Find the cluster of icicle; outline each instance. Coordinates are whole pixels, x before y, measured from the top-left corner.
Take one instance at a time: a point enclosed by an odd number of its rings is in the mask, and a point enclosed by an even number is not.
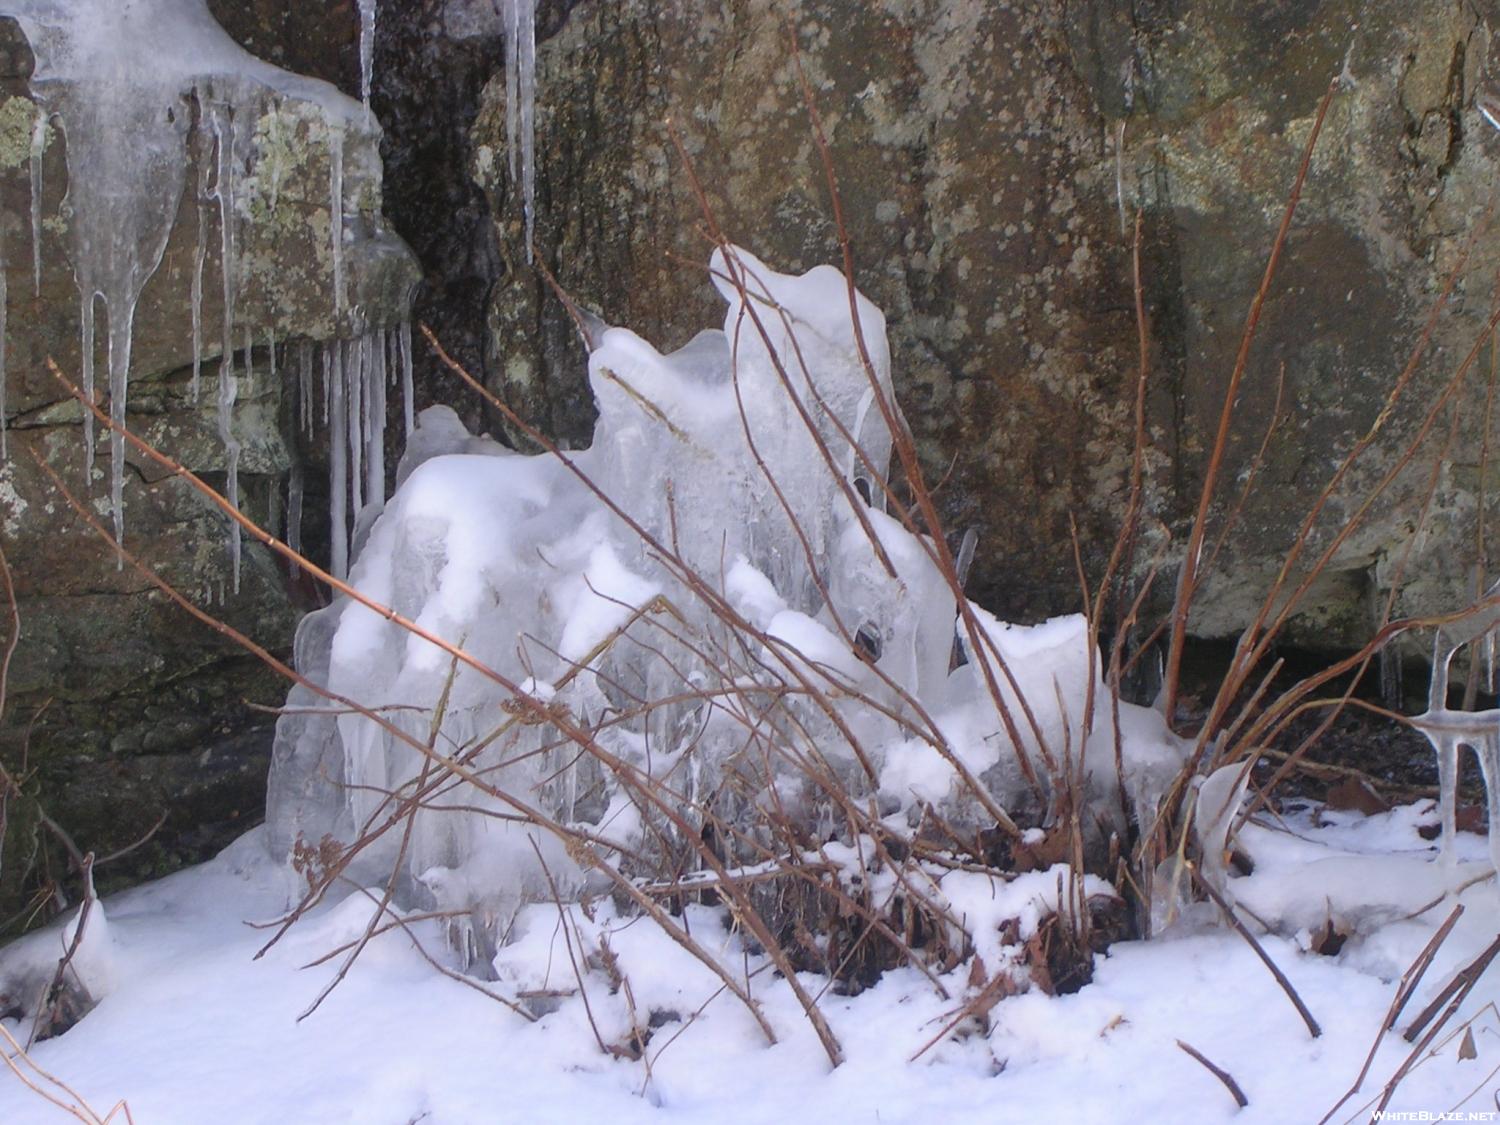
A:
[[[330,525],[330,571],[341,578],[347,575],[351,551],[385,505],[385,429],[389,389],[399,384],[402,391],[404,434],[409,441],[413,431],[412,344],[409,322],[402,322],[397,328],[372,330],[352,340],[335,340],[316,346],[306,342],[299,347],[297,410],[300,428],[311,438],[318,432],[320,421],[328,436]],[[294,467],[288,481],[287,544],[300,552],[304,478],[299,465]]]
[[[38,106],[30,153],[32,269],[38,294],[42,269],[43,160],[55,128],[66,133],[70,255],[80,297],[81,385],[94,395],[96,321],[101,303],[107,327],[106,367],[111,417],[123,426],[127,402],[134,316],[141,294],[162,260],[190,165],[196,162],[197,245],[191,291],[193,395],[200,393],[201,357],[208,350],[202,313],[208,248],[217,231],[224,316],[218,330],[217,423],[226,454],[228,498],[238,507],[241,445],[231,425],[241,377],[234,357],[239,349],[247,372],[257,337],[266,343],[274,373],[277,351],[275,327],[258,328],[237,318],[241,262],[237,247],[244,211],[240,181],[258,162],[254,109],[281,95],[320,108],[328,147],[330,242],[336,313],[357,323],[360,311],[349,309],[344,246],[344,140],[350,126],[373,127],[357,105],[326,84],[280,70],[249,55],[230,39],[199,0],[74,0],[64,7],[46,0],[0,0],[0,12],[18,18],[37,56],[31,87]],[[383,500],[384,381],[399,372],[407,395],[406,417],[410,431],[411,354],[409,328],[369,330],[355,340],[324,345],[326,418],[331,431],[334,560],[346,558],[350,520],[367,500]],[[123,438],[117,430],[110,436],[110,503],[116,536],[123,534]],[[374,4],[363,0],[362,81],[367,111]],[[4,416],[4,270],[0,267],[0,422]],[[239,528],[230,526],[235,588],[240,572]],[[86,459],[92,464],[96,428],[85,415]],[[294,472],[288,515],[300,509],[300,475]],[[310,427],[316,415],[309,402],[301,417]],[[183,102],[197,102],[196,116]]]
[[[966,638],[955,662],[956,594],[918,537],[884,509],[891,385],[883,315],[863,296],[855,300],[868,368],[851,323],[851,296],[843,276],[829,267],[785,277],[739,251],[714,257],[711,275],[728,304],[723,326],[664,356],[626,328],[592,330],[589,378],[600,415],[591,447],[562,456],[523,456],[468,433],[446,406],[424,410],[399,465],[396,491],[359,540],[348,581],[370,604],[344,596],[303,621],[294,646],[298,670],[312,685],[378,713],[379,721],[298,684],[278,725],[268,801],[268,845],[285,860],[371,835],[344,873],[354,879],[395,880],[400,903],[464,916],[462,948],[480,960],[521,901],[579,890],[592,877],[574,850],[518,821],[531,814],[674,869],[692,850],[607,757],[684,801],[683,816],[708,808],[746,834],[775,810],[824,840],[838,816],[811,776],[833,776],[852,801],[917,828],[929,808],[947,824],[973,829],[987,816],[954,769],[958,762],[1002,803],[1026,799],[1016,749]],[[1115,793],[1113,717],[1101,712],[1084,746],[1086,699],[1105,699],[1084,620],[1071,616],[1030,628],[1007,625],[971,606],[987,650],[1003,655],[1012,676],[1001,689],[1012,714],[1031,704],[1020,738],[1034,761],[1043,743],[1079,759],[1105,792]],[[1151,803],[1183,759],[1155,712],[1122,704],[1119,715],[1133,796]],[[589,733],[591,754],[528,714],[538,704]],[[387,607],[464,652],[497,679],[390,620]],[[409,830],[381,832],[420,788],[426,789]],[[458,761],[453,774],[435,770],[412,743]]]

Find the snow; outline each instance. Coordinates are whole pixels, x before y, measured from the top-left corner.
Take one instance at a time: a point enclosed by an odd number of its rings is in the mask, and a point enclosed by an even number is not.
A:
[[[1294,937],[1261,939],[1326,1030],[1314,1041],[1247,944],[1222,928],[1188,928],[1152,942],[1119,943],[1097,960],[1094,980],[1074,995],[1051,997],[1034,990],[1000,1000],[989,1012],[989,1030],[971,1020],[911,1063],[966,999],[966,965],[942,977],[954,998],[945,1001],[916,970],[894,970],[857,997],[823,993],[821,1004],[849,1059],[831,1072],[789,990],[738,937],[723,910],[693,905],[686,915],[694,935],[739,975],[749,974],[779,1041],[773,1047],[709,972],[650,922],[623,916],[605,899],[584,908],[541,903],[523,908],[484,988],[510,999],[527,992],[541,1017],[533,1022],[431,967],[399,927],[373,938],[338,988],[306,1019],[298,1019],[333,979],[343,956],[312,964],[361,936],[376,901],[355,889],[311,912],[260,960],[254,957],[273,931],[248,925],[275,920],[298,893],[284,868],[270,861],[258,828],[212,863],[106,900],[113,978],[100,1004],[73,1029],[30,1049],[36,1063],[71,1085],[101,1113],[123,1097],[140,1123],[419,1121],[448,1125],[497,1120],[663,1122],[1014,1120],[1213,1122],[1316,1121],[1354,1081],[1401,975],[1450,908],[1353,937],[1336,958],[1307,952]],[[1398,1088],[1391,1111],[1433,1115],[1454,1108],[1493,1112],[1500,979],[1486,977],[1452,1026],[1473,1020],[1478,1059],[1459,1058],[1459,1036],[1445,1038]],[[1009,917],[1031,927],[1056,900],[1054,873],[1039,872],[993,887],[978,873],[948,873],[942,887],[987,932]],[[1398,1028],[1493,937],[1497,897],[1492,881],[1463,892],[1466,909]],[[1429,814],[1410,808],[1318,828],[1310,815],[1298,825],[1302,858],[1358,842],[1376,862],[1379,848],[1409,847],[1411,825]],[[1371,1099],[1411,1048],[1395,1032],[1384,1036],[1365,1089],[1334,1120],[1368,1120]],[[6,1075],[0,1078],[0,1121],[41,1124],[69,1119]],[[1214,1077],[1174,1045],[1180,1038],[1235,1076],[1251,1103],[1240,1112]],[[596,1043],[589,1013],[606,1045],[623,1046],[637,1024],[656,1021],[642,1061],[605,1054]],[[441,960],[444,943],[435,921],[412,921],[410,930]],[[1484,841],[1460,833],[1459,851],[1482,856]],[[15,964],[17,945],[0,954],[0,977]],[[56,956],[56,929],[32,942]],[[607,946],[618,968],[613,979],[599,952]],[[1296,868],[1287,865],[1274,877],[1292,887]],[[1437,851],[1429,844],[1421,862],[1435,872]],[[5,1028],[25,1041],[24,1025],[6,1019]]]

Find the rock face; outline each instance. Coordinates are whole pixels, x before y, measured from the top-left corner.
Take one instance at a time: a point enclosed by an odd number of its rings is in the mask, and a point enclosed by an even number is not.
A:
[[[382,221],[378,132],[358,107],[324,84],[224,68],[147,90],[141,107],[128,104],[134,88],[39,72],[24,20],[0,19],[0,220],[8,310],[6,341],[9,456],[0,472],[0,530],[15,582],[21,638],[9,671],[0,756],[25,793],[11,796],[1,896],[9,903],[48,834],[38,828],[39,808],[101,856],[132,841],[170,808],[169,822],[135,867],[173,862],[261,811],[272,720],[244,703],[279,704],[285,683],[229,641],[193,621],[84,526],[35,457],[40,457],[109,526],[111,451],[102,427],[89,462],[80,408],[48,371],[49,358],[77,382],[82,368],[80,286],[90,277],[104,296],[94,304],[98,391],[132,310],[127,423],[149,441],[222,490],[230,477],[225,424],[239,448],[236,477],[243,511],[279,527],[289,473],[322,454],[299,446],[296,390],[312,344],[401,321],[416,277],[410,255]],[[286,651],[303,597],[273,555],[247,541],[236,579],[225,518],[168,471],[131,451],[121,477],[126,545],[175,588],[272,650]],[[113,137],[92,127],[115,112],[132,127]],[[115,280],[127,272],[144,285],[127,301]],[[101,219],[99,199],[129,201]],[[118,112],[98,95],[122,98]],[[221,403],[220,383],[236,387]]]
[[[1434,399],[1475,341],[1493,299],[1500,240],[1479,228],[1500,176],[1500,140],[1473,102],[1486,76],[1490,36],[1471,4],[1197,0],[1167,4],[1093,0],[1034,5],[971,0],[858,4],[630,0],[579,6],[540,51],[538,252],[581,301],[665,344],[678,344],[705,315],[698,276],[705,220],[673,129],[719,227],[787,270],[840,259],[829,195],[787,35],[792,34],[831,149],[859,285],[888,312],[898,390],[952,529],[979,528],[981,544],[970,589],[999,612],[1025,620],[1080,604],[1069,526],[1075,520],[1087,569],[1098,574],[1127,498],[1137,351],[1131,279],[1132,217],[1143,214],[1142,276],[1150,328],[1148,532],[1140,563],[1180,558],[1244,326],[1321,97],[1342,71],[1346,87],[1334,98],[1247,364],[1214,508],[1223,524],[1274,415],[1278,416],[1237,529],[1226,542],[1192,624],[1201,635],[1226,636],[1246,624],[1338,460],[1375,422],[1468,238],[1477,240],[1411,383],[1314,531],[1312,558],[1404,455]],[[1478,542],[1487,361],[1454,393],[1455,441],[1446,412],[1311,592],[1293,635],[1326,648],[1362,641],[1376,602],[1405,571],[1401,610],[1451,608],[1471,597]],[[579,358],[563,313],[525,262],[517,202],[504,159],[504,83],[491,81],[472,138],[472,169],[493,200],[504,270],[490,300],[487,378],[540,424],[577,443],[590,432]]]

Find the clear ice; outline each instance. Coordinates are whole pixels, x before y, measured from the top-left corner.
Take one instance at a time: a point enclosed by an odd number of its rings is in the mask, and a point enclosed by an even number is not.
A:
[[[1082,618],[1061,618],[1033,628],[1006,625],[976,609],[984,649],[952,668],[957,600],[918,535],[860,497],[853,479],[884,476],[892,444],[874,397],[891,398],[884,316],[862,296],[856,302],[871,362],[868,372],[855,346],[846,280],[829,266],[786,277],[739,251],[714,258],[714,280],[729,307],[722,325],[666,356],[626,328],[601,328],[588,367],[599,416],[592,447],[562,457],[521,455],[469,433],[447,406],[421,412],[398,467],[396,492],[361,520],[346,554],[350,584],[365,597],[459,647],[498,675],[491,678],[345,595],[303,621],[295,643],[298,671],[327,690],[373,709],[419,744],[429,743],[438,700],[445,700],[434,747],[463,761],[486,785],[448,781],[425,796],[404,851],[390,833],[361,852],[349,877],[396,878],[402,902],[468,913],[462,947],[481,961],[519,902],[550,894],[532,842],[565,895],[589,879],[553,838],[505,817],[517,813],[588,830],[641,854],[670,845],[673,831],[620,777],[639,770],[725,812],[772,800],[817,821],[803,766],[813,759],[841,780],[853,798],[916,825],[931,806],[953,824],[981,825],[986,814],[957,782],[956,759],[1004,801],[1023,789],[996,705],[975,671],[980,661],[1003,654],[1033,710],[1030,749],[1085,751],[1101,785],[1113,793],[1113,727],[1101,715],[1083,748],[1085,698],[1104,698]],[[421,787],[423,757],[384,727],[297,685],[278,724],[268,807],[269,844],[284,858],[298,841],[351,840],[390,819],[392,801]],[[1182,760],[1156,713],[1124,707],[1131,747],[1146,746],[1131,793],[1158,794]],[[601,755],[581,754],[549,725],[515,717],[541,703],[591,732]],[[333,432],[351,430],[349,389],[361,381],[330,351]],[[783,758],[767,761],[745,751],[746,724],[773,732]],[[345,497],[343,449],[333,446],[335,505]],[[854,690],[881,706],[855,705]]]
[[[361,73],[361,96],[367,125],[371,120],[370,102],[373,74],[373,58],[377,13],[377,0],[358,0],[360,23],[359,52]]]
[[[1426,736],[1436,753],[1439,776],[1439,807],[1442,835],[1442,854],[1445,865],[1454,864],[1453,844],[1457,827],[1457,790],[1461,749],[1469,747],[1478,759],[1487,796],[1488,823],[1492,826],[1488,839],[1492,866],[1500,872],[1500,832],[1492,827],[1500,824],[1500,708],[1475,711],[1451,710],[1448,705],[1451,665],[1456,654],[1468,645],[1470,660],[1483,660],[1500,625],[1500,605],[1487,604],[1500,596],[1500,582],[1487,591],[1476,612],[1437,630],[1434,642],[1433,662],[1427,710],[1410,721]]]

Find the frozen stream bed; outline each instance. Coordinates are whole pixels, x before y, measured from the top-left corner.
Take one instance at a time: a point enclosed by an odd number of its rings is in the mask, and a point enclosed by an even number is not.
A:
[[[123,1098],[137,1123],[494,1122],[1317,1121],[1355,1079],[1403,972],[1451,909],[1442,903],[1414,920],[1376,920],[1437,885],[1438,861],[1417,829],[1435,818],[1430,807],[1409,807],[1366,819],[1341,812],[1319,827],[1309,811],[1279,827],[1250,827],[1243,840],[1260,856],[1255,875],[1230,881],[1239,902],[1289,918],[1321,901],[1346,912],[1351,894],[1364,899],[1372,930],[1355,934],[1333,958],[1305,950],[1306,935],[1266,936],[1265,945],[1325,1028],[1316,1041],[1248,946],[1231,931],[1186,920],[1153,942],[1119,944],[1098,960],[1094,981],[1070,997],[1033,991],[1003,1000],[990,1012],[990,1031],[951,1036],[914,1063],[907,1061],[946,1026],[960,1001],[943,1001],[914,970],[893,972],[858,997],[822,996],[821,1004],[849,1059],[832,1071],[790,992],[726,927],[722,911],[690,906],[692,932],[738,973],[752,973],[780,1044],[767,1047],[746,1011],[724,995],[719,981],[647,920],[617,918],[607,900],[569,909],[572,957],[554,904],[525,906],[486,986],[505,996],[558,990],[535,1023],[434,969],[399,927],[378,937],[316,1012],[298,1019],[334,976],[341,958],[305,967],[361,934],[373,902],[358,891],[307,916],[258,961],[269,932],[245,924],[279,917],[295,891],[254,831],[210,863],[104,901],[113,953],[113,989],[76,1028],[32,1048],[34,1063],[72,1087],[102,1117]],[[1500,1063],[1500,972],[1486,977],[1425,1060],[1400,1084],[1391,1110],[1494,1115]],[[1462,892],[1466,910],[1397,1028],[1404,1027],[1451,973],[1495,938],[1499,913],[1492,879]],[[0,1122],[74,1120],[6,1074],[0,1077]],[[991,887],[970,906],[1023,917],[1045,891],[1046,872]],[[1369,1120],[1369,1101],[1411,1049],[1397,1034],[1386,1035],[1361,1095],[1333,1120]],[[641,1061],[601,1052],[589,1016],[608,1046],[627,1041],[632,1000],[641,1020],[656,1023]],[[1180,1038],[1236,1077],[1251,1104],[1239,1111],[1219,1081],[1175,1045]],[[1455,883],[1483,871],[1484,840],[1462,833]],[[597,953],[606,942],[629,989],[615,989]],[[435,921],[412,923],[428,950],[444,949]],[[1460,1058],[1461,1023],[1470,1019],[1476,1058]],[[949,975],[954,996],[963,995],[966,966]]]

